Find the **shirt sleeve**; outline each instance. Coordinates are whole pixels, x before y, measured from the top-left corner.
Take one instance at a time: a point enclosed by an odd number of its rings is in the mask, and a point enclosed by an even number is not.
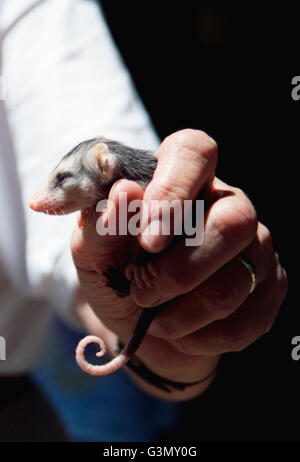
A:
[[[5,106],[14,149],[20,182],[26,227],[26,267],[32,292],[53,301],[54,306],[63,313],[70,306],[77,278],[70,251],[70,238],[75,222],[74,215],[62,217],[52,217],[34,213],[28,207],[28,200],[60,158],[80,141],[100,135],[119,140],[137,148],[156,149],[160,143],[147,113],[133,85],[132,80],[111,37],[101,10],[95,1],[79,0],[21,0],[14,2],[3,0],[0,24],[2,35],[2,72],[6,85],[6,97]]]

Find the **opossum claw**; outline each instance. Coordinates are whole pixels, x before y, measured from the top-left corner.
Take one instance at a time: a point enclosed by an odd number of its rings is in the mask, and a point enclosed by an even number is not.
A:
[[[142,266],[137,265],[133,264],[129,265],[125,270],[125,275],[130,282],[134,280],[139,288],[142,289],[146,287],[153,288],[154,279],[158,278],[158,273],[154,267],[153,262],[149,261]]]
[[[107,287],[109,287],[113,289],[115,293],[119,298],[123,298],[127,297],[130,293],[130,283],[121,269],[121,268],[110,265],[103,274],[106,279],[108,280]]]
[[[80,215],[78,221],[78,227],[81,229],[83,229],[86,223],[88,214],[89,214],[90,208],[86,208],[80,212]]]
[[[135,270],[136,266],[135,264],[131,264],[125,269],[124,273],[126,277],[130,282],[134,280]]]

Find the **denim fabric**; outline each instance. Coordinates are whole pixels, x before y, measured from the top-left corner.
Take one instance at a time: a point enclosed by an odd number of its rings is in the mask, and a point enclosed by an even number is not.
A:
[[[152,441],[158,439],[162,433],[169,432],[176,424],[179,412],[179,405],[158,400],[145,394],[136,387],[123,370],[106,377],[91,377],[81,371],[75,362],[74,351],[77,344],[84,334],[72,331],[57,319],[54,324],[52,334],[47,342],[42,361],[33,374],[34,379],[51,401],[64,424],[69,437],[74,441],[95,442],[123,442]]]

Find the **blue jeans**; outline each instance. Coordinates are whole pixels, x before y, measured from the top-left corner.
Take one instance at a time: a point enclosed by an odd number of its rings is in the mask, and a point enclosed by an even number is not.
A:
[[[77,343],[85,334],[71,330],[59,320],[55,320],[52,332],[42,356],[42,360],[33,375],[35,382],[40,386],[55,408],[63,423],[70,439],[74,441],[93,442],[122,442],[153,441],[159,439],[161,434],[171,431],[176,425],[179,413],[179,404],[164,402],[145,394],[135,386],[123,370],[106,377],[91,377],[81,371],[75,362],[74,353]]]

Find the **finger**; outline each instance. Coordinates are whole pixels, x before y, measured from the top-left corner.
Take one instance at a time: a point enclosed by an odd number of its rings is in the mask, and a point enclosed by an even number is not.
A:
[[[199,381],[202,377],[206,377],[216,366],[219,361],[220,357],[216,356],[212,357],[205,355],[189,355],[182,353],[176,348],[175,348],[167,341],[151,337],[149,334],[144,339],[137,353],[137,356],[150,370],[163,377],[168,376],[172,377],[172,380],[183,382],[182,377],[185,377],[185,382],[190,382]]]
[[[281,305],[286,295],[287,289],[287,277],[285,272],[279,264],[276,269],[276,273],[266,281],[260,285],[257,289],[237,311],[225,320],[218,321],[186,337],[176,340],[171,340],[170,343],[181,352],[190,355],[217,355],[230,352],[238,352],[243,350],[269,332],[275,320]]]
[[[145,287],[141,290],[134,281],[132,285],[131,293],[135,302],[140,306],[146,307],[155,306],[193,290],[201,284],[234,258],[255,239],[257,228],[257,219],[255,211],[251,203],[242,192],[228,186],[224,187],[225,194],[213,204],[207,213],[205,228],[205,240],[203,245],[199,247],[186,247],[184,238],[175,242],[152,263],[154,271],[159,277],[152,277],[152,288]]]
[[[112,264],[114,259],[120,259],[125,257],[129,262],[131,258],[132,246],[137,247],[134,237],[128,235],[127,228],[123,222],[122,227],[126,229],[123,236],[119,234],[119,211],[121,208],[127,212],[126,203],[130,203],[135,200],[141,200],[143,196],[143,191],[137,183],[125,180],[122,180],[115,183],[110,192],[109,196],[107,210],[102,207],[98,208],[101,213],[96,212],[92,214],[92,218],[88,220],[82,229],[78,227],[74,230],[72,237],[71,245],[74,262],[77,267],[88,270],[98,270],[108,264]],[[106,235],[102,235],[98,232],[106,226],[108,226]],[[126,225],[132,214],[125,213]]]
[[[222,268],[210,278],[191,292],[174,300],[156,316],[149,329],[149,333],[155,337],[170,340],[182,338],[193,333],[215,321],[225,319],[233,313],[247,300],[251,286],[251,281],[248,270],[244,268],[241,262],[236,259],[234,259]]]
[[[167,339],[176,339],[184,337],[218,320],[225,319],[237,310],[247,300],[252,284],[252,279],[248,269],[238,259],[234,259],[222,268],[200,286],[191,292],[172,301],[155,319],[151,325],[149,331],[155,337]],[[274,271],[278,263],[272,242],[271,234],[265,226],[259,224],[256,238],[247,249],[243,250],[243,256],[254,268],[256,275],[256,282],[258,286],[267,279],[268,275]]]
[[[159,208],[151,201],[166,201],[169,203],[176,200],[182,207],[185,200],[194,200],[200,191],[206,186],[212,183],[215,175],[215,170],[217,162],[217,146],[214,140],[204,133],[196,130],[184,130],[170,136],[163,142],[158,151],[158,165],[152,180],[145,191],[144,200],[144,206],[142,218],[142,223],[145,228],[140,237],[139,236],[140,243],[147,251],[156,253],[165,249],[172,239],[172,235],[166,236],[162,235],[163,224]],[[160,232],[160,235],[154,235],[156,231]],[[151,212],[151,219],[148,217]]]
[[[144,192],[140,185],[132,181],[122,179],[116,182],[111,189],[108,198],[108,205],[101,218],[104,225],[105,226],[110,223],[112,224],[112,229],[107,228],[107,235],[112,236],[118,236],[118,239],[126,238],[130,235],[134,236],[134,234],[128,230],[128,223],[133,215],[137,215],[141,208]]]

